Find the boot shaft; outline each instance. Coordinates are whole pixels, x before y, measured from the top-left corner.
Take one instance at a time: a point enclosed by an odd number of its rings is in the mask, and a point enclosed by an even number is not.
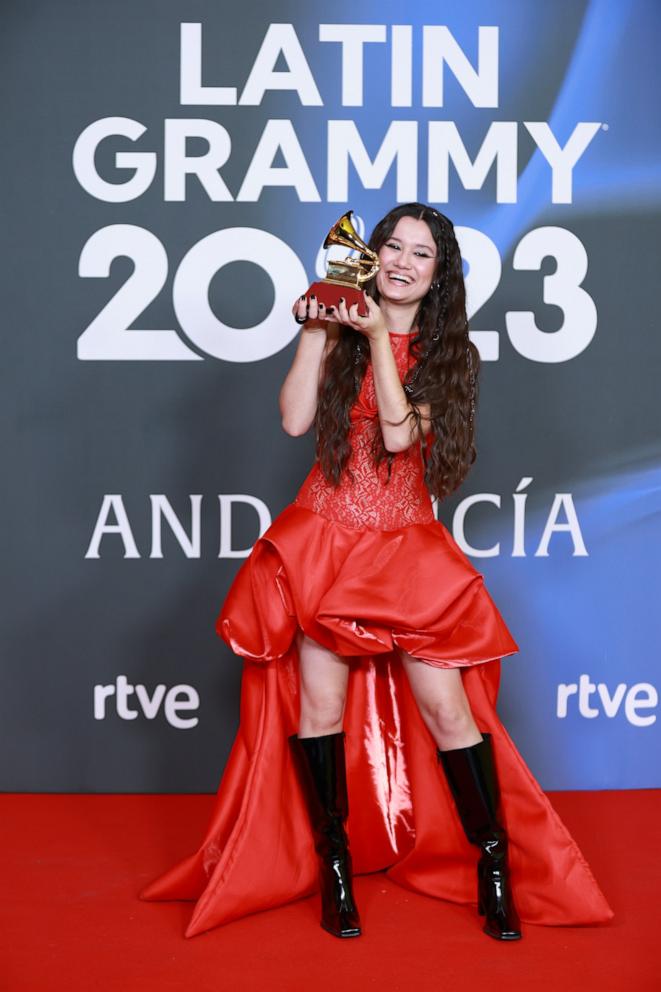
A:
[[[305,739],[293,734],[289,739],[295,764],[304,794],[318,854],[326,858],[341,856],[348,852],[348,843],[344,829],[344,822],[348,815],[348,800],[344,743],[344,732]]]
[[[478,864],[478,910],[486,916],[484,930],[489,936],[503,940],[512,940],[521,938],[520,921],[512,898],[507,860],[508,839],[499,817],[500,793],[492,748],[491,734],[484,734],[482,741],[469,747],[446,751],[437,750],[438,761],[442,764],[461,821],[468,840],[479,847],[481,854]]]
[[[499,823],[499,812],[500,796],[490,734],[484,733],[482,741],[472,746],[444,751],[437,749],[437,757],[443,768],[467,837],[471,843],[477,843],[488,834],[496,836],[505,835]]]

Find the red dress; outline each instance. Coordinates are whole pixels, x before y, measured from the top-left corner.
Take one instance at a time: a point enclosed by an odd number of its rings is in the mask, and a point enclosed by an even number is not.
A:
[[[355,875],[384,869],[391,880],[416,891],[460,903],[475,903],[477,849],[467,841],[436,754],[436,746],[413,699],[397,648],[439,667],[458,667],[479,731],[490,732],[501,789],[502,814],[508,834],[512,886],[521,921],[540,924],[584,924],[606,922],[614,915],[577,846],[526,765],[496,713],[501,658],[519,651],[484,582],[442,523],[436,520],[424,481],[421,443],[395,454],[389,484],[385,460],[376,470],[370,455],[371,439],[379,426],[371,363],[351,412],[352,481],[346,471],[338,489],[326,482],[316,461],[295,498],[256,543],[235,577],[215,624],[218,635],[244,660],[239,729],[220,783],[212,816],[198,850],[143,890],[141,899],[188,899],[197,902],[184,936],[190,937],[250,913],[271,908],[315,892],[319,868],[302,796],[286,739],[298,730],[299,698],[297,628],[349,661],[350,674],[344,722],[350,812],[347,824]],[[401,381],[412,361],[408,335],[391,333],[390,338]]]

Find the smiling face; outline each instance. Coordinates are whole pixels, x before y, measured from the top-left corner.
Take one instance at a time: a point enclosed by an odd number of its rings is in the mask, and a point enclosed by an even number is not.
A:
[[[399,219],[391,235],[384,243],[378,253],[381,267],[376,277],[376,287],[381,297],[389,302],[407,304],[416,303],[423,299],[427,293],[433,280],[437,265],[437,248],[429,227],[424,221],[405,215]]]

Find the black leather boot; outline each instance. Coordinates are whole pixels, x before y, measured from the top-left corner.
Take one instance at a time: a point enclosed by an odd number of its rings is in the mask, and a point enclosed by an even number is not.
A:
[[[359,916],[352,893],[352,865],[347,836],[344,827],[348,812],[344,742],[344,732],[302,739],[293,734],[289,740],[306,801],[320,865],[320,882],[322,907],[321,926],[336,937],[352,937],[361,935]]]
[[[514,905],[510,886],[507,859],[507,834],[499,819],[500,792],[493,756],[491,734],[485,733],[482,741],[472,746],[444,751],[437,748],[437,755],[446,775],[468,841],[480,847],[482,853],[478,865],[478,912],[486,917],[484,932],[499,940],[513,940],[521,938],[520,921]]]

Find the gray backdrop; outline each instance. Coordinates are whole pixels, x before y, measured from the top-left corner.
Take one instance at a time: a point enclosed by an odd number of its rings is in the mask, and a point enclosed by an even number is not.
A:
[[[241,559],[220,555],[220,521],[232,495],[231,548],[248,550],[260,531],[256,500],[274,517],[291,501],[312,463],[313,437],[289,438],[281,428],[277,393],[293,358],[298,330],[283,306],[314,277],[320,243],[334,219],[351,206],[369,229],[398,199],[394,165],[371,183],[351,166],[346,197],[328,201],[329,120],[352,120],[373,161],[392,120],[418,124],[417,197],[428,199],[428,124],[451,121],[473,161],[492,122],[516,122],[517,164],[498,164],[516,187],[516,202],[503,202],[492,167],[470,189],[451,165],[448,202],[434,201],[458,226],[485,234],[503,267],[491,281],[489,245],[466,248],[476,309],[470,323],[484,359],[478,420],[478,462],[461,489],[438,512],[457,537],[455,510],[478,493],[462,534],[473,549],[501,545],[495,556],[472,556],[522,650],[504,661],[500,714],[543,788],[658,787],[656,588],[659,498],[657,255],[659,231],[658,6],[647,2],[603,5],[563,1],[546,10],[524,2],[468,3],[458,12],[429,3],[407,12],[377,5],[273,3],[115,2],[4,3],[0,39],[4,124],[0,160],[3,184],[3,584],[0,787],[14,791],[212,791],[218,782],[237,726],[241,664],[215,635],[214,620]],[[322,103],[304,106],[298,91],[270,89],[256,106],[181,103],[182,24],[201,25],[201,85],[244,87],[270,25],[293,25],[273,72],[291,72],[297,38]],[[446,65],[443,106],[424,106],[421,87],[423,26],[446,24],[468,63],[477,65],[479,26],[498,27],[498,98],[477,108]],[[219,170],[229,194],[216,200],[194,175],[183,182],[183,199],[175,199],[176,139],[165,149],[166,120],[211,122],[213,141],[229,135],[232,152]],[[569,309],[575,342],[591,321],[566,295],[573,278],[597,308],[595,333],[570,358],[540,358],[542,341],[532,358],[514,344],[505,314],[531,311],[544,339],[560,333]],[[268,185],[254,198],[237,199],[268,121],[290,121],[319,197],[300,200],[308,172],[293,156],[293,141],[271,155],[273,169],[289,168],[289,185]],[[363,104],[342,100],[340,45],[320,41],[320,23],[383,25],[387,41],[366,43]],[[562,147],[580,121],[600,125],[573,168],[571,200],[553,202],[549,165],[523,124],[546,121]],[[411,24],[413,81],[411,106],[391,106],[390,77],[392,26]],[[136,171],[116,154],[153,152],[156,173],[141,194],[112,202],[84,188],[94,173],[120,191]],[[187,554],[165,518],[162,523],[162,557],[152,551],[152,510],[159,500],[170,507],[189,536],[199,506],[199,544]],[[230,236],[238,258],[214,269],[224,250],[211,234],[246,227],[280,238],[251,263],[250,236]],[[134,140],[110,133],[89,153],[88,128],[112,118],[129,119],[146,130]],[[151,357],[132,358],[127,336],[170,330]],[[525,479],[525,554],[513,547],[515,491]],[[517,264],[517,245],[540,228],[549,257]],[[577,526],[552,533],[547,553],[536,551],[550,515],[565,523],[573,506]],[[544,280],[564,265],[564,305],[544,296]],[[188,156],[204,156],[211,146],[199,135],[186,141]],[[486,355],[486,329],[498,334],[498,357]],[[188,38],[187,73],[193,73],[195,33]],[[585,278],[578,277],[581,245],[589,264]],[[141,690],[121,699],[122,681]],[[559,249],[553,227],[570,233]],[[572,497],[552,512],[557,493]]]

